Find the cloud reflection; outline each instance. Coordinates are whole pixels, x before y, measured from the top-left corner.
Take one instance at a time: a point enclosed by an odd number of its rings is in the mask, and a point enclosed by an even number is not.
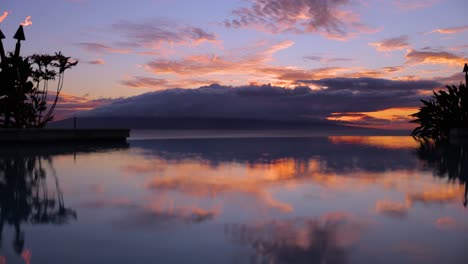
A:
[[[279,220],[256,224],[247,225],[245,224],[229,224],[225,226],[225,236],[232,242],[248,246],[254,250],[254,254],[253,258],[259,263],[347,263],[347,259],[352,247],[359,239],[362,233],[366,230],[368,223],[358,219],[347,213],[343,212],[333,212],[318,218],[286,220]]]

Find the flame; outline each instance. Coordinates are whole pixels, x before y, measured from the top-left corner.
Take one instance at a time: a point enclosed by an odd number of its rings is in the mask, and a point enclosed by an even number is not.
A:
[[[24,27],[32,25],[32,21],[30,21],[31,17],[32,16],[27,16],[24,22],[20,23],[20,25],[24,26]]]
[[[4,12],[0,17],[0,23],[4,21],[10,13],[11,12],[5,11]]]

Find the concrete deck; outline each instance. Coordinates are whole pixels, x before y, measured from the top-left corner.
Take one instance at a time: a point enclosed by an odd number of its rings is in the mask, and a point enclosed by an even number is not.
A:
[[[91,141],[124,141],[129,137],[130,131],[129,129],[0,129],[0,143],[27,142],[61,142],[84,141],[82,142]]]

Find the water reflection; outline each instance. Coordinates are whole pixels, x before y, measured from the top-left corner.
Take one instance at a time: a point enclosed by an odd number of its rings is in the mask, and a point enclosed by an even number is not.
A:
[[[445,142],[436,142],[421,140],[417,154],[420,159],[426,162],[426,165],[434,171],[434,175],[442,178],[446,178],[451,182],[457,182],[465,187],[463,204],[466,208],[468,201],[468,144],[465,142],[458,142],[457,144],[453,144]]]
[[[53,173],[51,176],[55,182],[55,190],[48,190],[46,181],[48,177],[47,172],[54,171],[52,162],[50,158],[46,156],[25,155],[0,155],[0,243],[2,240],[3,229],[5,224],[13,226],[15,231],[13,243],[14,250],[20,255],[23,250],[25,239],[25,235],[21,230],[22,223],[41,224],[62,224],[67,223],[69,219],[76,219],[76,212],[65,206],[57,175]]]
[[[25,241],[25,234],[22,230],[22,224],[41,225],[46,224],[59,225],[66,224],[71,220],[77,220],[77,214],[75,210],[66,206],[60,184],[59,178],[54,167],[53,160],[53,156],[73,153],[94,152],[110,147],[114,148],[116,145],[93,147],[86,145],[64,145],[52,148],[49,146],[22,146],[4,145],[0,150],[0,248],[3,248],[3,230],[6,225],[12,226],[14,230],[13,245],[14,251],[24,259],[31,253],[24,249]],[[3,261],[6,261],[3,256]]]
[[[365,223],[348,214],[340,212],[326,214],[318,219],[300,219],[273,221],[260,224],[229,224],[225,226],[225,234],[228,239],[234,243],[250,246],[254,249],[254,254],[250,259],[252,263],[328,263],[332,264],[347,263],[347,255],[366,227]]]
[[[154,263],[368,263],[464,263],[463,246],[468,234],[467,215],[462,205],[465,189],[452,181],[466,183],[466,147],[450,146],[440,147],[421,145],[410,137],[317,137],[313,138],[262,138],[147,140],[130,141],[130,146],[87,147],[83,146],[59,147],[48,150],[33,148],[0,149],[1,209],[5,236],[12,233],[19,249],[30,249],[34,263]],[[42,229],[30,224],[58,224],[72,222],[60,228]],[[432,176],[434,171],[445,178],[451,178],[450,182]],[[23,231],[27,231],[28,238],[25,246]],[[81,257],[70,259],[70,251]],[[44,253],[48,247],[54,249],[54,253]],[[76,215],[79,211],[79,220],[73,221]]]

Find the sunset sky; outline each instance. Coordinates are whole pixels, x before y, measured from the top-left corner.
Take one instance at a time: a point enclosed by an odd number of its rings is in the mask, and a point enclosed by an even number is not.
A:
[[[468,61],[468,4],[461,0],[237,0],[141,0],[135,1],[109,0],[0,0],[0,28],[7,37],[3,42],[7,50],[14,50],[14,42],[11,38],[20,23],[31,24],[25,27],[26,41],[23,45],[22,54],[62,52],[80,61],[79,65],[67,73],[63,99],[60,106],[63,115],[68,115],[76,109],[88,109],[101,106],[99,113],[124,113],[136,115],[146,113],[175,115],[172,110],[150,107],[127,113],[136,104],[168,100],[181,112],[185,110],[200,116],[218,111],[222,106],[214,106],[206,94],[218,94],[222,89],[225,100],[259,113],[292,113],[293,119],[310,117],[353,122],[358,125],[378,127],[408,127],[407,115],[414,112],[419,105],[418,98],[427,96],[431,90],[449,84],[457,84],[463,80],[461,71],[464,63]],[[263,99],[273,92],[278,93],[277,86],[291,89],[278,99]],[[153,92],[173,88],[192,89],[219,83],[189,93],[182,91]],[[238,94],[242,91],[261,94],[255,100],[248,100]],[[231,117],[238,117],[234,105],[231,110],[220,111]],[[203,104],[203,109],[187,106],[187,100]],[[292,89],[298,86],[309,86],[311,90]],[[233,92],[228,86],[244,86]],[[177,94],[183,95],[184,103],[177,101]],[[299,95],[302,99],[306,103],[297,104]],[[108,103],[115,103],[109,108],[105,108]],[[262,88],[263,83],[272,85]],[[251,116],[246,109],[243,114]],[[254,108],[257,103],[261,109]]]

